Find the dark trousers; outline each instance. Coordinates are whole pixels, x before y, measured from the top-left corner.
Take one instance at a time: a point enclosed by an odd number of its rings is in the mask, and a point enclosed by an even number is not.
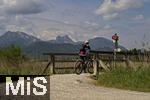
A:
[[[84,63],[86,60],[86,56],[80,56],[80,58]]]
[[[86,68],[85,64],[86,58],[87,60],[86,56],[80,56],[80,60],[81,59],[83,64],[83,68],[84,72],[86,72]]]

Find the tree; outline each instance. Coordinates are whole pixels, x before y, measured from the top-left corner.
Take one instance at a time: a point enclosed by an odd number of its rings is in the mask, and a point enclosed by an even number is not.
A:
[[[4,61],[8,64],[6,65],[17,67],[19,67],[22,62],[23,58],[23,56],[21,48],[14,45],[12,45],[8,47],[2,49],[0,54],[2,59],[4,59]]]

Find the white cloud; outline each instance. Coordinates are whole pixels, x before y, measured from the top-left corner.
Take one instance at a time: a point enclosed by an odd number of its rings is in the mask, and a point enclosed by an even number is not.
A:
[[[134,20],[138,20],[136,21],[143,20],[144,19],[144,15],[141,14],[136,16],[132,19]]]
[[[98,23],[89,21],[87,21],[83,22],[87,25],[92,27],[93,25],[93,27],[98,26]]]
[[[119,17],[119,14],[118,13],[114,13],[112,14],[104,15],[102,16],[104,20],[110,20],[115,19]]]
[[[5,20],[5,17],[4,16],[0,16],[0,20]]]
[[[9,14],[30,14],[39,13],[43,11],[45,11],[48,6],[46,2],[48,0],[1,0],[0,5],[1,11],[2,11]]]
[[[110,29],[112,27],[110,25],[106,25],[105,27],[104,25],[104,29]]]
[[[96,14],[101,15],[104,19],[108,20],[106,19],[112,19],[118,17],[118,14],[126,10],[136,8],[142,7],[144,2],[146,1],[144,0],[114,0],[116,1],[112,0],[104,0],[104,1],[96,11]]]

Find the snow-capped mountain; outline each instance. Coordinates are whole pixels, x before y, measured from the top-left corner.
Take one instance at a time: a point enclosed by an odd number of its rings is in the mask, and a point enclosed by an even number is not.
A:
[[[73,44],[75,42],[67,35],[63,35],[65,36],[57,36],[55,40],[50,40],[50,44],[51,43],[64,44],[65,43]]]
[[[33,36],[27,34],[23,32],[18,32],[20,31],[14,32],[9,31],[5,33],[1,36],[0,37],[0,47],[3,47],[11,45],[17,45],[23,47],[28,45],[34,42],[39,41],[41,40]]]

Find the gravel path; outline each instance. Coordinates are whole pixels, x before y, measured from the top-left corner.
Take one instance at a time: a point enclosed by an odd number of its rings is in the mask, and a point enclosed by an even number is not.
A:
[[[107,88],[94,86],[92,83],[93,81],[94,80],[90,79],[88,74],[77,75],[73,74],[68,74],[66,75],[54,75],[50,76],[50,100],[150,100],[150,93],[136,92],[131,91]]]

